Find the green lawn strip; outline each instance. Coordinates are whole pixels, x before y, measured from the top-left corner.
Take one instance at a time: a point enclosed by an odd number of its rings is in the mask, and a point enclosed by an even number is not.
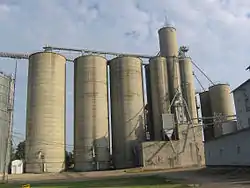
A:
[[[101,180],[94,180],[79,182],[59,183],[43,183],[45,184],[39,183],[33,183],[31,184],[31,188],[89,188],[87,187],[94,188],[145,188],[183,188],[187,187],[182,185],[169,182],[167,182],[163,177],[153,176],[149,176],[145,177],[138,177],[120,178]],[[0,188],[14,188],[21,187],[21,185],[5,184],[0,184]]]

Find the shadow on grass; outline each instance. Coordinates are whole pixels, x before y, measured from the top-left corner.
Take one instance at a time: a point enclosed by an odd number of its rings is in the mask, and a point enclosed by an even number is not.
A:
[[[180,188],[184,186],[179,185],[179,186],[174,183],[170,182],[166,182],[165,178],[154,176],[150,176],[148,177],[144,177],[122,178],[118,178],[103,180],[95,180],[79,182],[63,183],[59,183],[39,184],[32,184],[31,187],[40,188],[88,188],[86,187],[93,188],[99,188],[126,187],[154,187],[176,188]]]

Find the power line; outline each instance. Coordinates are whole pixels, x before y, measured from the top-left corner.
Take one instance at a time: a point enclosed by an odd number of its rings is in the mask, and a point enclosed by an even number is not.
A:
[[[200,86],[203,90],[204,92],[205,90],[205,89],[198,78],[195,74],[193,71],[193,73],[194,77]]]
[[[191,60],[192,64],[201,72],[212,85],[216,85],[215,84],[205,73],[202,69],[200,69],[198,65],[193,62],[195,61]]]

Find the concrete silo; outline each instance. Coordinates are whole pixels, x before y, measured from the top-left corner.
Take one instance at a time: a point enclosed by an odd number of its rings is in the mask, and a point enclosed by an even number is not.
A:
[[[209,87],[209,93],[211,104],[212,111],[213,115],[217,115],[220,114],[225,116],[230,116],[232,117],[227,117],[225,119],[225,120],[229,120],[235,118],[233,117],[232,116],[234,115],[233,102],[233,100],[230,94],[230,86],[227,84],[219,84]]]
[[[183,97],[184,98],[186,102],[188,107],[189,113],[191,117],[188,117],[188,113],[187,115],[188,119],[191,118],[194,124],[196,124],[198,123],[197,114],[197,108],[195,94],[195,90],[193,72],[191,59],[188,57],[182,56],[184,57],[180,57],[179,62],[180,73],[181,79],[181,86]]]
[[[113,161],[115,168],[127,168],[134,167],[138,161],[137,157],[136,144],[139,142],[144,140],[145,136],[144,126],[143,122],[144,112],[143,96],[142,73],[142,63],[140,59],[133,57],[123,56],[112,59],[109,63],[110,68],[111,106],[111,117],[112,139],[112,153]]]
[[[144,66],[145,68],[146,87],[147,97],[147,104],[145,108],[146,109],[145,114],[146,119],[145,122],[147,130],[150,136],[150,140],[154,140],[154,130],[153,119],[152,102],[152,98],[151,87],[150,70],[149,64],[148,64]]]
[[[223,122],[234,119],[233,99],[232,98],[230,94],[230,86],[227,84],[219,84],[209,87],[209,93],[211,104],[211,105],[213,116],[215,116],[214,121],[214,131],[215,137],[222,135],[222,126],[221,122]],[[219,118],[218,120],[216,119]]]
[[[167,65],[166,58],[164,57],[156,56],[158,57],[154,57],[149,60],[151,88],[152,102],[153,119],[154,123],[154,128],[153,126],[154,132],[154,140],[159,140],[157,141],[163,140],[163,129],[162,114],[166,113],[170,113],[170,104],[169,95],[168,82]]]
[[[26,172],[32,173],[53,172],[59,172],[63,170],[65,166],[65,104],[66,106],[65,87],[66,59],[61,55],[50,52],[39,52],[30,55],[29,60],[28,82],[27,99],[27,118],[25,154],[26,166]]]
[[[173,27],[164,27],[158,30],[159,37],[160,51],[161,56],[169,57],[178,56],[178,46],[177,42],[176,29]]]
[[[110,166],[109,161],[110,157],[109,150],[108,123],[108,112],[107,79],[107,60],[103,57],[95,55],[88,55],[79,57],[74,60],[74,136],[74,148],[75,170],[80,171],[88,171],[108,169]]]
[[[7,75],[3,74],[5,73],[0,72],[0,123],[0,175],[4,173],[4,172],[8,172],[8,167],[10,160],[10,152],[11,146],[9,140],[10,142],[11,137],[10,132],[12,128],[11,118],[11,110],[13,107],[13,99],[14,85],[14,81],[11,76]]]
[[[169,91],[169,95],[170,101],[172,101],[177,92],[181,92],[180,83],[179,61],[178,58],[178,47],[176,33],[176,29],[173,27],[164,27],[160,29],[159,28],[158,34],[159,34],[160,54],[162,56],[167,58],[167,67],[168,75]],[[174,108],[172,108],[172,113],[174,113]]]
[[[213,138],[214,138],[213,120],[212,118],[213,116],[211,105],[210,97],[209,95],[209,91],[205,91],[201,93],[199,93],[200,100],[201,110],[203,121],[202,120],[203,124],[204,136],[205,141],[209,140]]]

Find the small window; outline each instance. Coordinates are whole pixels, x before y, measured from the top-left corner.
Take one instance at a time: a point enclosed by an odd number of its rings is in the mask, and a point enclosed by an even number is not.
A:
[[[240,147],[241,146],[237,145],[237,154],[240,154]]]

